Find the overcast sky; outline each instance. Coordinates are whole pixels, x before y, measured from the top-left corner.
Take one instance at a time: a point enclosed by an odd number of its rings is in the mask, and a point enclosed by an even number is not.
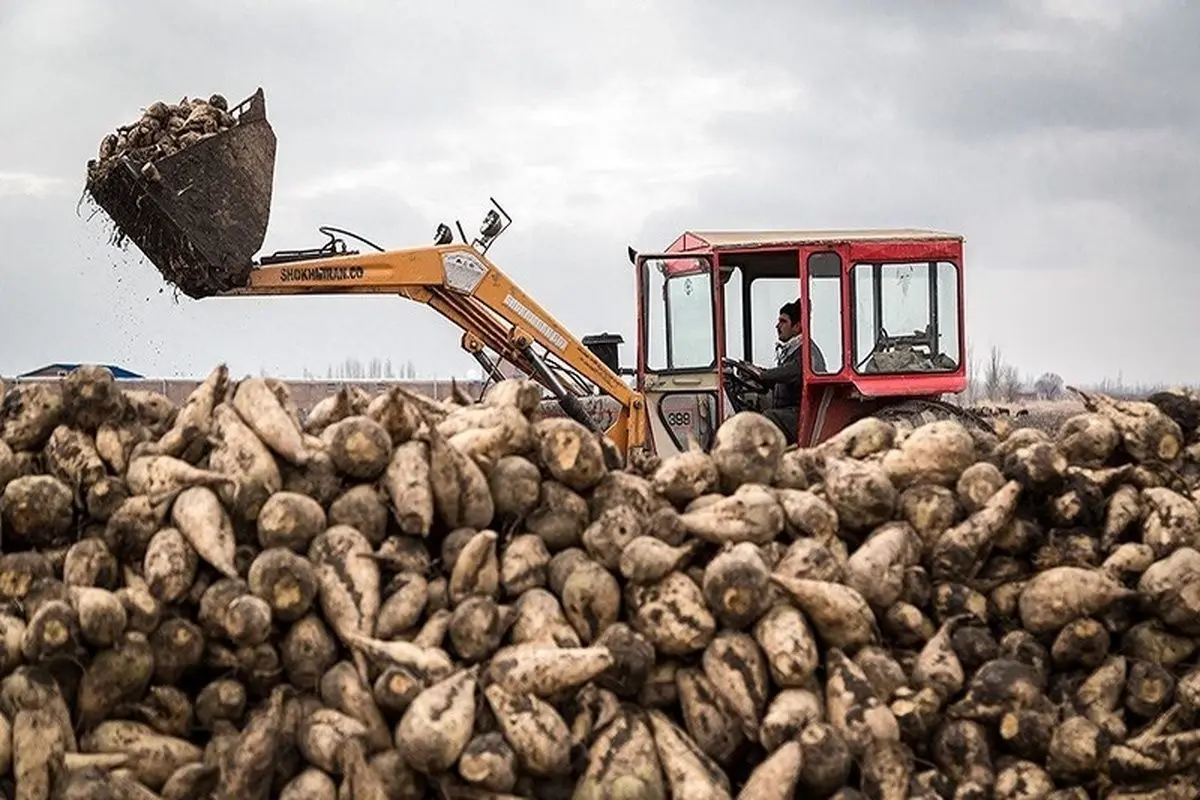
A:
[[[320,224],[349,228],[389,248],[429,243],[438,222],[459,218],[472,234],[494,195],[517,221],[489,253],[505,271],[578,335],[608,329],[633,342],[633,283],[625,246],[661,250],[683,229],[914,226],[950,229],[966,236],[967,327],[978,357],[994,344],[1029,375],[1055,369],[1068,381],[1195,382],[1200,369],[1189,343],[1200,335],[1200,90],[1200,4],[1186,0],[1026,0],[967,2],[640,0],[389,2],[382,0],[175,0],[2,0],[0,18],[0,374],[10,375],[56,361],[113,363],[152,376],[195,376],[224,360],[235,373],[316,374],[349,356],[412,361],[421,375],[465,374],[475,363],[459,351],[459,330],[429,309],[394,298],[177,299],[149,263],[109,246],[104,224],[79,205],[86,164],[104,135],[154,101],[221,92],[235,102],[263,86],[278,145],[274,204],[264,252],[321,245]]]

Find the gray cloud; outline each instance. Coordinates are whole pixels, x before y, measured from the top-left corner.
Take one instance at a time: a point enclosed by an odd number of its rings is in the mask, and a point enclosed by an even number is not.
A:
[[[968,242],[968,331],[979,349],[996,343],[1029,372],[1055,368],[1069,379],[1190,380],[1176,365],[1190,317],[1191,261],[1200,241],[1200,96],[1193,90],[1200,8],[1183,0],[1072,5],[1061,0],[966,3],[671,2],[562,5],[461,2],[451,11],[437,4],[258,2],[214,8],[199,2],[129,2],[120,16],[91,5],[49,0],[0,11],[0,73],[22,77],[0,85],[0,374],[55,360],[110,360],[152,374],[201,374],[223,359],[236,371],[319,372],[345,357],[411,359],[423,374],[460,374],[474,364],[458,351],[458,330],[429,310],[392,298],[175,299],[150,266],[107,245],[99,219],[86,222],[75,210],[85,165],[101,136],[155,99],[220,90],[236,101],[263,85],[279,142],[274,209],[264,251],[320,245],[319,224],[348,228],[391,248],[428,243],[437,223],[460,217],[471,235],[493,194],[518,221],[490,253],[502,268],[577,334],[607,329],[633,341],[633,286],[624,246],[659,249],[683,229],[921,225],[962,231]]]

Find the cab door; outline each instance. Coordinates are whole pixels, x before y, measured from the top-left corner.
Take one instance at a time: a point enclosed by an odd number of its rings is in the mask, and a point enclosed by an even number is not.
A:
[[[804,386],[800,410],[799,441],[800,445],[810,445],[823,440],[843,424],[838,409],[845,407],[849,388],[847,358],[851,332],[846,322],[847,314],[849,246],[843,244],[805,246],[800,252],[801,288],[804,310],[804,339],[802,347]]]
[[[638,273],[638,338],[637,387],[646,399],[647,424],[653,449],[662,458],[685,450],[693,440],[706,449],[711,446],[721,418],[718,366],[721,354],[717,334],[717,299],[711,254],[639,254],[635,261]]]

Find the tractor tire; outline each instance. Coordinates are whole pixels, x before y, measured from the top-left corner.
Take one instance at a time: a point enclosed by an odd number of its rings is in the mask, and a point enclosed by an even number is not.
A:
[[[999,439],[996,429],[986,417],[973,411],[941,401],[921,399],[913,399],[899,402],[884,408],[875,413],[876,417],[893,424],[898,437],[903,437],[915,429],[929,423],[942,420],[954,419],[963,424],[975,439],[980,453],[990,453],[995,447]]]

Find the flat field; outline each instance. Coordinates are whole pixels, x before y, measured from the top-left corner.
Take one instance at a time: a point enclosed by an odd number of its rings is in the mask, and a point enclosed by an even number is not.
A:
[[[1079,400],[1072,398],[1052,401],[1032,401],[1012,403],[997,403],[977,404],[974,408],[1001,409],[1008,412],[1004,414],[988,414],[991,419],[1005,419],[1014,427],[1028,427],[1037,428],[1053,435],[1063,423],[1073,415],[1084,412],[1085,408]]]

